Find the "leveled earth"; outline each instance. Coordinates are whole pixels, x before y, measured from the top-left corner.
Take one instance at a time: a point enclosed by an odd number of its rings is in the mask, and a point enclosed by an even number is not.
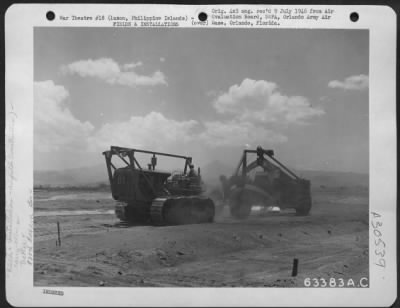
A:
[[[265,212],[255,209],[247,220],[237,221],[230,218],[227,209],[211,224],[157,227],[141,225],[131,226],[118,222],[113,213],[114,203],[108,191],[35,190],[34,247],[34,285],[39,286],[113,286],[156,287],[170,286],[193,287],[304,287],[304,278],[316,278],[354,280],[356,287],[361,277],[368,277],[368,189],[361,187],[356,188],[344,187],[337,188],[321,187],[313,191],[313,206],[311,216],[297,218],[291,210],[278,213]],[[298,274],[295,278],[291,276],[294,257],[299,260]],[[56,246],[57,234],[57,220],[61,227],[61,246]]]

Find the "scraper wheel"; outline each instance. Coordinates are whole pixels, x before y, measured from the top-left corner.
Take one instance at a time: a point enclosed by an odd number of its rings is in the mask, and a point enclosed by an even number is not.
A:
[[[238,188],[231,192],[229,200],[231,216],[236,219],[241,219],[239,220],[245,219],[250,215],[251,211],[251,203],[247,200],[246,199],[246,192],[242,189]]]

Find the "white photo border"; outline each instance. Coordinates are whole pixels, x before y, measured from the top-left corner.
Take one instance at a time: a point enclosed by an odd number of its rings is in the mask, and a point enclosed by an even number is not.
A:
[[[184,306],[314,306],[390,306],[397,297],[396,231],[396,172],[397,168],[396,153],[396,13],[388,6],[315,6],[267,5],[272,8],[317,7],[323,9],[331,8],[335,11],[331,19],[323,22],[288,20],[277,26],[259,27],[263,28],[346,29],[368,29],[370,36],[369,66],[370,172],[369,288],[168,288],[65,287],[47,288],[63,291],[63,297],[43,294],[43,287],[33,287],[33,103],[33,27],[112,27],[109,21],[100,22],[78,21],[71,22],[56,20],[49,22],[45,17],[47,11],[52,10],[57,14],[78,15],[118,14],[129,9],[134,9],[136,15],[188,15],[196,18],[201,11],[209,12],[213,8],[249,8],[266,7],[266,5],[215,5],[187,6],[181,5],[91,4],[15,4],[8,9],[5,16],[6,94],[6,291],[8,302],[15,306]],[[382,224],[380,231],[386,243],[386,268],[376,265],[374,230],[371,226],[373,213],[377,213]],[[181,23],[180,27],[212,28],[211,26],[193,25],[189,21]],[[361,18],[356,24],[349,19],[350,12],[357,12]]]

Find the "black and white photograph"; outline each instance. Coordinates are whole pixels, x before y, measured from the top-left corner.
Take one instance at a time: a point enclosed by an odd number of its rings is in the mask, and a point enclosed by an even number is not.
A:
[[[322,30],[170,29],[38,28],[34,32],[34,277],[36,285],[85,286],[222,286],[297,287],[304,282],[298,277],[355,279],[354,286],[368,285],[368,126],[368,30]],[[300,276],[292,277],[293,258],[299,260]]]
[[[53,26],[47,13],[48,24],[32,27],[32,154],[31,223],[32,283],[45,296],[60,299],[70,287],[94,287],[99,290],[168,288],[239,290],[316,288],[367,289],[371,287],[371,263],[379,270],[388,268],[386,235],[382,226],[386,212],[375,211],[371,205],[371,175],[378,179],[379,173],[372,171],[372,134],[376,131],[371,113],[371,76],[376,70],[371,69],[371,31],[367,28],[333,27],[252,27],[273,18],[265,11],[251,8],[245,11],[209,9],[192,24],[216,21],[232,27],[174,27],[173,23],[188,16],[176,17],[168,9],[159,14],[173,26],[157,26],[157,15],[122,12],[118,15],[55,13],[56,22],[109,19],[111,26]],[[279,12],[276,18],[297,19],[296,14],[328,19],[333,10],[295,9]],[[18,118],[16,113],[9,116],[12,130]],[[11,130],[13,138],[21,132]]]

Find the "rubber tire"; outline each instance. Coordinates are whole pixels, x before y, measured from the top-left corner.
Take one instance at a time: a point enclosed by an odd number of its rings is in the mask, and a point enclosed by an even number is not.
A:
[[[206,222],[211,223],[215,222],[214,221],[215,215],[215,205],[212,199],[209,199],[207,204],[206,209],[207,217]]]
[[[249,216],[251,212],[251,206],[246,204],[247,205],[241,204],[243,205],[232,207],[230,207],[230,213],[232,217],[239,220],[243,220],[249,217]]]
[[[232,217],[239,220],[242,220],[247,219],[251,212],[251,205],[241,201],[241,197],[242,191],[240,190],[236,190],[231,193],[229,201],[230,209],[230,213]]]
[[[296,209],[296,215],[299,216],[305,216],[309,215],[312,205],[311,197],[309,192],[302,192],[302,193],[299,197],[297,202],[298,206]]]

